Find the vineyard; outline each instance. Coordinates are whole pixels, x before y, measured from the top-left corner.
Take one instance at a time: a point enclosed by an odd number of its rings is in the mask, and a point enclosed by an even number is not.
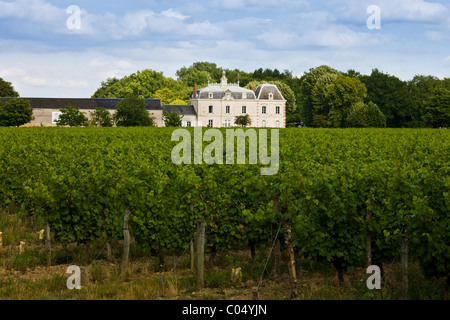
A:
[[[289,222],[291,241],[296,257],[332,265],[338,272],[340,280],[345,272],[367,264],[367,235],[370,234],[372,264],[381,265],[389,263],[398,255],[403,239],[408,238],[410,260],[417,262],[426,277],[448,278],[450,272],[450,132],[446,130],[418,129],[280,129],[279,171],[277,175],[260,175],[261,164],[211,165],[205,164],[177,165],[172,162],[171,153],[178,141],[171,141],[172,128],[0,128],[0,214],[6,214],[11,206],[20,206],[20,214],[39,226],[46,226],[49,245],[83,244],[89,247],[95,244],[116,243],[124,239],[124,220],[128,220],[130,237],[143,251],[164,261],[164,257],[186,251],[196,231],[198,220],[206,220],[206,252],[229,252],[248,248],[254,254],[255,246],[270,246],[283,220]],[[16,245],[4,237],[3,245]],[[279,233],[283,247],[285,233]]]

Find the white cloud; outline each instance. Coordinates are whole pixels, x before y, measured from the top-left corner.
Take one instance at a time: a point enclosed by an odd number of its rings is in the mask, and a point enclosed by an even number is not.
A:
[[[366,11],[369,5],[376,5],[380,7],[381,11],[381,17],[383,21],[410,22],[421,22],[434,23],[444,20],[448,15],[448,8],[444,5],[438,2],[432,2],[421,0],[364,0],[329,0],[329,5],[335,9],[337,17],[360,22],[364,21],[369,17]]]
[[[450,56],[446,57],[444,61],[445,65],[450,66]]]
[[[171,8],[162,12],[161,11],[161,16],[164,16],[168,18],[173,18],[181,20],[185,20],[185,19],[189,18],[189,16],[185,16],[180,13],[181,12],[176,11]]]
[[[32,21],[41,22],[49,22],[61,19],[62,17],[66,16],[65,9],[61,9],[54,6],[44,1],[40,0],[18,0],[12,2],[0,1],[0,17],[15,17],[23,19],[27,19]]]

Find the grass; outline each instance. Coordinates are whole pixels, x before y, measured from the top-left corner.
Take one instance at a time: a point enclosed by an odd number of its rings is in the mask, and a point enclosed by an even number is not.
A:
[[[103,243],[93,244],[89,255],[84,246],[72,244],[66,247],[53,245],[52,265],[47,267],[43,240],[39,240],[31,231],[31,222],[16,213],[0,213],[0,231],[4,232],[3,246],[0,250],[0,299],[27,300],[39,299],[64,300],[68,299],[91,300],[103,299],[112,300],[156,300],[161,299],[206,300],[219,300],[252,299],[254,288],[261,284],[258,290],[260,299],[279,300],[289,299],[290,285],[285,253],[281,253],[280,275],[274,275],[271,259],[267,259],[269,250],[265,246],[258,248],[255,258],[251,258],[249,250],[232,252],[218,253],[213,262],[207,254],[205,264],[205,288],[198,289],[195,273],[190,271],[190,259],[189,254],[182,256],[166,256],[166,265],[161,268],[157,257],[148,256],[133,243],[128,273],[124,276],[121,275],[120,265],[121,253],[121,243],[113,244],[113,261],[107,261]],[[354,300],[401,299],[401,270],[399,262],[394,262],[382,283],[382,290],[369,291],[366,286],[367,275],[365,268],[358,268],[346,273],[344,285],[339,283],[333,266],[317,264],[297,257],[297,299],[308,300]],[[439,300],[444,298],[444,279],[425,279],[418,265],[411,261],[409,265],[409,299]],[[66,285],[69,274],[65,274],[68,266],[74,264],[82,268],[82,288],[78,290],[69,290]],[[231,268],[242,267],[242,281],[236,282],[231,281]],[[18,242],[26,240],[27,244],[23,253],[19,255]]]

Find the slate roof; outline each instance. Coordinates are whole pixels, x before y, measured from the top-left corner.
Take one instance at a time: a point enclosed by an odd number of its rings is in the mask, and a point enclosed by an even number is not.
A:
[[[263,84],[258,86],[255,92],[257,99],[264,100],[268,100],[269,98],[269,93],[273,93],[273,100],[285,100],[276,85],[270,84]]]
[[[175,112],[180,115],[192,115],[196,116],[197,114],[193,106],[194,105],[163,105],[163,111],[169,112]]]
[[[213,93],[213,99],[224,99],[226,92],[230,92],[232,99],[243,99],[243,93],[246,93],[247,95],[246,99],[255,99],[255,93],[251,90],[243,88],[236,86],[231,86],[223,87],[210,85],[210,86],[203,88],[198,90],[197,97],[200,99],[209,99],[209,93]]]
[[[34,98],[20,97],[30,101],[31,108],[38,109],[62,109],[67,105],[71,105],[81,110],[93,110],[99,107],[103,107],[108,110],[113,110],[117,109],[117,106],[122,99],[102,99],[94,98],[96,99],[86,98]],[[145,99],[146,107],[147,110],[162,110],[162,105],[161,100],[157,99]],[[0,101],[6,102],[14,98],[0,98]]]

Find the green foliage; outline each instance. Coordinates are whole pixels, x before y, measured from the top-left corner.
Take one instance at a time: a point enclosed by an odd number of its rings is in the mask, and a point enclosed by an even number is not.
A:
[[[435,128],[444,127],[448,128],[450,125],[450,90],[443,88],[439,88],[434,91],[432,96],[427,99],[424,104],[425,108],[423,118],[427,125]]]
[[[193,87],[195,83],[200,87],[208,85],[208,81],[213,82],[218,82],[222,75],[222,69],[218,68],[215,63],[203,62],[196,62],[191,66],[187,68],[183,67],[175,73],[179,79],[189,87]]]
[[[319,128],[326,128],[330,126],[327,115],[317,114],[313,116],[313,126]]]
[[[319,97],[320,95],[324,96],[325,87],[333,78],[339,74],[339,71],[327,66],[321,66],[316,68],[310,69],[302,78],[301,84],[299,90],[301,93],[301,113],[303,121],[307,126],[313,126],[314,110],[314,106],[318,104]]]
[[[88,124],[88,120],[84,113],[79,110],[79,109],[74,107],[70,105],[68,105],[61,109],[61,113],[58,119],[58,120],[55,121],[58,126],[68,126],[72,127],[81,126],[87,126]]]
[[[386,120],[384,116],[376,105],[372,102],[365,104],[362,102],[360,102],[355,104],[352,108],[352,110],[346,120],[347,126],[350,127],[357,127],[361,128],[374,127],[385,127]]]
[[[251,119],[249,115],[247,114],[243,115],[239,115],[235,117],[235,121],[234,122],[235,124],[240,126],[243,127],[251,125]]]
[[[181,127],[182,125],[182,118],[184,117],[179,115],[175,112],[164,112],[163,115],[163,120],[166,127]]]
[[[113,120],[111,115],[109,111],[102,107],[98,108],[96,108],[95,112],[90,112],[91,121],[90,119],[89,124],[91,126],[108,127],[112,127],[113,125]]]
[[[386,123],[387,127],[410,127],[414,121],[413,117],[414,111],[414,102],[407,83],[394,76],[380,72],[378,69],[374,69],[370,76],[365,75],[360,77],[360,79],[365,85],[367,89],[367,101],[371,101],[375,103],[386,117]]]
[[[14,89],[14,88],[11,83],[6,81],[1,78],[0,79],[0,97],[19,97],[19,95]]]
[[[161,72],[157,72],[152,70],[147,69],[145,70],[136,72],[119,80],[115,78],[109,79],[105,82],[102,82],[102,86],[93,94],[93,98],[123,98],[130,95],[134,95],[142,99],[152,98],[155,91],[159,90],[164,88],[166,79]]]
[[[326,99],[330,107],[330,111],[328,114],[329,121],[332,127],[341,128],[346,126],[346,119],[351,111],[353,105],[363,101],[366,96],[366,89],[363,83],[361,83],[358,79],[349,77],[344,75],[338,75],[326,88]]]
[[[170,140],[174,128],[107,128],[99,131],[94,128],[33,128],[20,132],[10,128],[0,128],[0,168],[0,203],[7,203],[11,198],[21,205],[21,212],[43,219],[48,216],[53,243],[92,243],[122,237],[123,213],[127,208],[131,212],[130,231],[138,246],[145,251],[159,255],[184,251],[193,237],[197,220],[206,219],[207,247],[210,252],[238,249],[248,244],[268,243],[279,224],[281,217],[272,210],[272,198],[278,197],[280,207],[292,225],[292,235],[298,254],[315,263],[330,264],[343,271],[364,265],[365,230],[371,230],[373,257],[375,263],[390,263],[399,251],[401,236],[408,235],[412,256],[419,263],[427,277],[448,275],[449,270],[449,230],[450,174],[446,160],[450,157],[450,134],[447,130],[371,129],[280,129],[280,167],[277,176],[261,176],[260,165],[175,165],[171,159],[171,150],[178,143]],[[370,224],[366,220],[367,209],[374,213]]]
[[[117,126],[131,127],[132,126],[154,126],[154,118],[151,117],[146,109],[146,105],[144,99],[139,98],[135,95],[131,95],[121,100],[123,101],[118,104],[116,112],[114,115],[114,120]]]
[[[30,105],[29,101],[21,98],[14,98],[5,103],[0,103],[0,126],[14,126],[18,127],[25,124],[30,122],[33,118],[33,110]]]
[[[121,79],[108,78],[94,94],[92,98],[122,98],[132,93],[142,98],[160,98],[164,104],[188,104],[195,84],[200,88],[207,86],[209,82],[219,82],[222,75],[222,71],[226,71],[228,81],[234,83],[239,82],[241,86],[248,88],[250,84],[271,83],[276,84],[287,101],[286,111],[287,115],[287,123],[302,123],[309,127],[343,127],[352,107],[364,94],[360,81],[366,86],[367,96],[362,100],[367,104],[371,102],[375,103],[386,118],[386,127],[436,127],[438,123],[443,124],[439,117],[445,117],[445,111],[441,110],[442,103],[436,108],[430,104],[438,88],[450,89],[450,79],[439,80],[435,77],[418,75],[408,82],[374,69],[370,75],[363,75],[358,71],[351,69],[344,73],[325,65],[311,69],[298,79],[288,69],[281,72],[277,69],[261,68],[248,72],[236,69],[232,70],[222,68],[211,62],[196,62],[188,67],[183,67],[176,72],[177,80],[163,76],[163,74],[149,69],[134,73]],[[342,76],[334,83],[338,75]]]
[[[174,95],[173,91],[167,88],[165,88],[155,91],[154,95],[153,96],[154,99],[159,99],[161,100],[163,104],[170,104],[170,102],[174,100]]]
[[[288,70],[284,70],[282,74],[278,69],[276,69],[272,70],[267,68],[263,70],[263,68],[258,68],[260,69],[255,70],[252,75],[252,78],[256,80],[264,80],[268,81],[279,80],[283,80],[288,79],[292,77],[292,73]]]

